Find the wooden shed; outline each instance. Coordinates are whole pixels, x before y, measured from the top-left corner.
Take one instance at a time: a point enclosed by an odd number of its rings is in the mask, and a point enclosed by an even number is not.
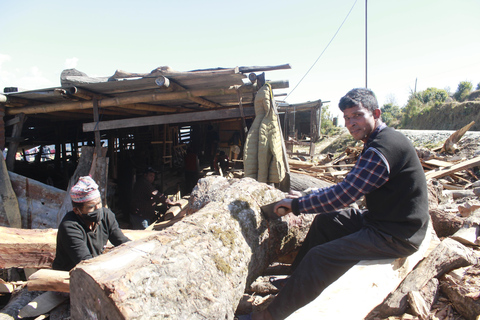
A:
[[[61,86],[57,87],[27,91],[19,91],[15,88],[6,88],[0,98],[0,147],[4,152],[8,170],[56,187],[65,190],[81,154],[81,146],[107,147],[109,185],[116,194],[116,203],[108,203],[114,209],[123,208],[136,174],[150,165],[160,171],[158,184],[161,189],[180,188],[184,153],[187,145],[193,146],[203,165],[207,167],[217,149],[228,150],[229,142],[234,134],[239,134],[243,140],[254,115],[253,103],[256,91],[268,81],[274,90],[288,88],[288,81],[269,81],[264,72],[291,68],[286,65],[205,69],[182,72],[175,71],[168,67],[160,67],[147,74],[129,73],[117,70],[114,75],[107,77],[91,77],[75,69],[64,70],[61,75]]]

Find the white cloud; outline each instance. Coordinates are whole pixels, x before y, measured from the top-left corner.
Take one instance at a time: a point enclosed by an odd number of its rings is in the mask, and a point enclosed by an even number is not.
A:
[[[8,55],[4,54],[0,54],[0,70],[2,65],[2,64],[7,61],[10,61],[11,59],[12,58]]]
[[[66,69],[76,68],[76,67],[78,63],[79,59],[75,57],[71,58],[67,58],[65,61],[65,65],[64,63]]]
[[[52,82],[43,75],[43,74],[37,66],[34,66],[30,68],[30,70],[24,75],[23,75],[18,79],[21,87],[21,89],[38,89],[47,87],[52,86]]]

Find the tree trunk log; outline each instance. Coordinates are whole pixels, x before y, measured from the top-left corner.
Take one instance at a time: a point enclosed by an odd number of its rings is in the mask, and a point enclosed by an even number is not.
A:
[[[425,259],[421,261],[418,265],[404,280],[393,293],[388,296],[387,299],[370,313],[367,319],[372,319],[376,317],[384,318],[389,316],[402,314],[406,311],[408,304],[408,293],[412,291],[418,291],[424,287],[431,278],[437,277],[453,269],[474,264],[478,264],[480,260],[473,250],[466,247],[454,240],[447,238],[440,243]]]
[[[0,268],[10,268],[14,267],[21,268],[50,268],[55,256],[56,246],[56,241],[57,229],[23,229],[3,227],[0,226],[0,257]],[[154,231],[138,230],[123,230],[124,234],[131,240],[141,239],[154,233]]]
[[[234,319],[234,313],[246,287],[264,271],[275,258],[295,248],[304,237],[314,215],[295,216],[291,214],[274,221],[266,221],[260,211],[260,206],[282,199],[285,195],[278,190],[248,178],[238,180],[212,176],[200,180],[191,195],[190,202],[186,209],[189,215],[176,224],[145,239],[127,243],[103,255],[81,263],[71,271],[70,289],[72,319],[83,319],[86,314],[99,319],[145,319],[160,318],[183,319]]]

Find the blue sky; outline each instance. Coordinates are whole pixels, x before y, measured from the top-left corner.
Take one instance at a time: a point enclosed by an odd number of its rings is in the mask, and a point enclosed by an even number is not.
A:
[[[295,103],[317,100],[330,101],[330,111],[337,113],[338,100],[353,87],[365,87],[365,0],[356,0],[234,1],[217,0],[135,1],[12,1],[0,0],[0,88],[15,86],[25,89],[47,88],[60,85],[60,74],[63,69],[74,67],[90,76],[110,76],[118,69],[130,72],[148,72],[160,66],[168,66],[177,71],[222,67],[279,65],[289,63],[293,69],[267,72],[267,78],[271,80],[289,80],[291,88],[282,92],[289,94],[286,102]],[[480,81],[480,41],[478,36],[480,29],[480,1],[476,0],[369,0],[368,5],[368,85],[376,94],[380,104],[394,101],[401,106],[405,104],[417,81],[417,91],[432,87],[454,91],[460,81],[471,81],[475,87]],[[351,9],[351,13],[329,46],[325,49]]]

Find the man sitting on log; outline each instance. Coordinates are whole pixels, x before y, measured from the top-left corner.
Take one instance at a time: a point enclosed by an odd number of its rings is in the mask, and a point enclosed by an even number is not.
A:
[[[56,256],[52,265],[52,269],[68,271],[81,261],[95,257],[101,254],[104,250],[109,239],[113,245],[117,246],[130,240],[123,233],[119,226],[114,213],[109,208],[103,208],[100,194],[97,183],[89,176],[79,177],[78,181],[71,189],[70,194],[72,201],[73,210],[67,213],[58,227],[56,250]]]
[[[298,309],[312,301],[328,286],[361,260],[370,260],[405,257],[417,251],[425,236],[429,218],[426,179],[414,147],[404,135],[385,125],[381,120],[377,99],[372,91],[361,88],[351,90],[339,101],[339,107],[344,114],[345,124],[353,138],[364,142],[364,149],[352,170],[342,182],[332,186],[315,190],[311,194],[304,196],[293,194],[278,203],[275,207],[276,214],[280,216],[292,212],[296,215],[303,213],[319,213],[315,218],[292,266],[292,273],[274,300],[264,312],[252,314],[252,319],[284,319]],[[366,210],[345,208],[363,196],[366,198]],[[287,209],[279,211],[280,206]]]

